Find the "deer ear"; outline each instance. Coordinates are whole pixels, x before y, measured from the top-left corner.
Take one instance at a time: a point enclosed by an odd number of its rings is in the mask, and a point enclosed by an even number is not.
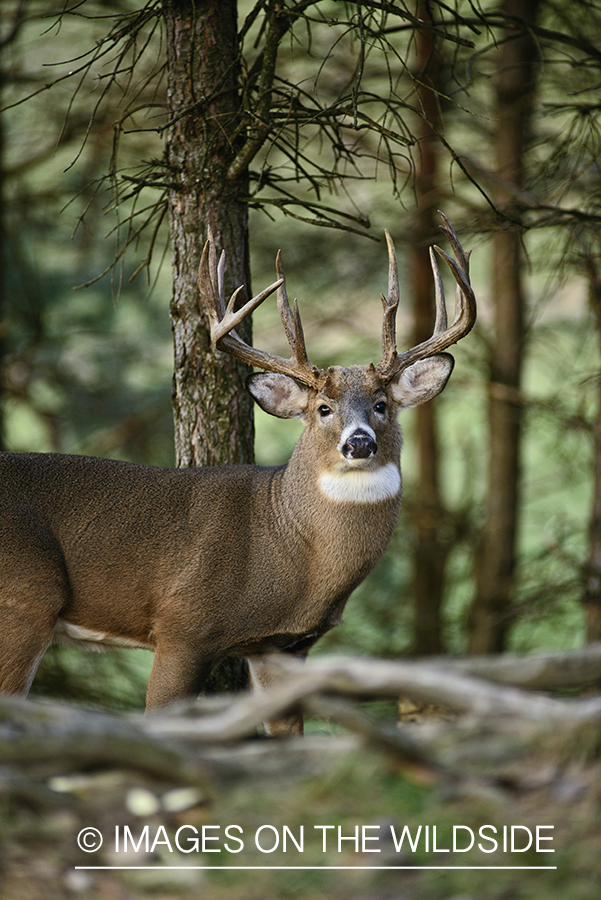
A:
[[[433,398],[443,390],[453,370],[454,360],[450,354],[443,353],[421,360],[408,367],[392,380],[390,385],[393,398],[399,405],[401,409],[409,408],[420,405]]]
[[[249,376],[246,382],[247,389],[256,402],[269,414],[282,418],[302,418],[305,413],[309,396],[310,388],[297,382],[292,378],[286,375],[271,373],[262,373]]]

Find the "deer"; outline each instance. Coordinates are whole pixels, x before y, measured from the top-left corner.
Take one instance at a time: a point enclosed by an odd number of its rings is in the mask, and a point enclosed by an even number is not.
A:
[[[249,659],[252,686],[261,691],[271,680],[265,654],[276,652],[304,658],[316,640],[340,622],[348,597],[380,559],[396,526],[402,501],[398,412],[425,403],[443,390],[453,370],[454,358],[444,351],[469,333],[476,319],[476,301],[469,277],[468,259],[447,217],[441,214],[454,257],[435,247],[456,281],[455,318],[448,326],[443,284],[434,252],[429,250],[435,288],[435,324],[431,338],[399,354],[396,348],[396,313],[399,302],[398,266],[392,238],[385,231],[389,261],[388,296],[383,296],[382,360],[377,364],[319,368],[308,359],[298,304],[289,305],[280,251],[276,260],[277,281],[236,309],[240,286],[225,305],[223,252],[219,260],[212,240],[204,245],[198,278],[199,292],[207,310],[212,342],[217,348],[262,371],[250,375],[246,385],[254,400],[271,416],[301,419],[305,427],[287,463],[279,466],[238,465],[168,469],[106,459],[49,453],[0,453],[0,691],[26,697],[43,654],[53,641],[93,649],[118,646],[152,649],[154,660],[147,687],[146,710],[155,711],[200,693],[212,669],[224,656],[235,655]],[[273,292],[292,355],[288,360],[249,346],[236,334],[236,326]],[[293,714],[274,731],[301,732],[300,716]]]

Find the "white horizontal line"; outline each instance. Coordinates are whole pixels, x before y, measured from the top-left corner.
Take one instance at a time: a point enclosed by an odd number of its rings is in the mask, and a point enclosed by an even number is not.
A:
[[[364,870],[368,871],[375,870],[556,870],[558,866],[418,866],[329,866],[325,865],[317,866],[235,866],[231,865],[219,866],[208,866],[74,866],[78,870],[224,870],[325,870]]]

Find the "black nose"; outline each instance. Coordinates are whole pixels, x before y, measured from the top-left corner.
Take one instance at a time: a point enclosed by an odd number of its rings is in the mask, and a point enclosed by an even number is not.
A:
[[[357,459],[367,459],[373,457],[377,451],[377,443],[367,432],[358,431],[349,436],[342,449],[342,453],[346,458]]]

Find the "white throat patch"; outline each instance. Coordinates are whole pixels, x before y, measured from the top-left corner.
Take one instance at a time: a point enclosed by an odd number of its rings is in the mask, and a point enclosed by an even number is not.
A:
[[[372,503],[392,498],[399,493],[401,486],[401,477],[398,467],[392,462],[376,469],[369,469],[352,468],[342,473],[330,473],[321,475],[319,483],[321,489],[326,496],[335,501],[357,503]]]

